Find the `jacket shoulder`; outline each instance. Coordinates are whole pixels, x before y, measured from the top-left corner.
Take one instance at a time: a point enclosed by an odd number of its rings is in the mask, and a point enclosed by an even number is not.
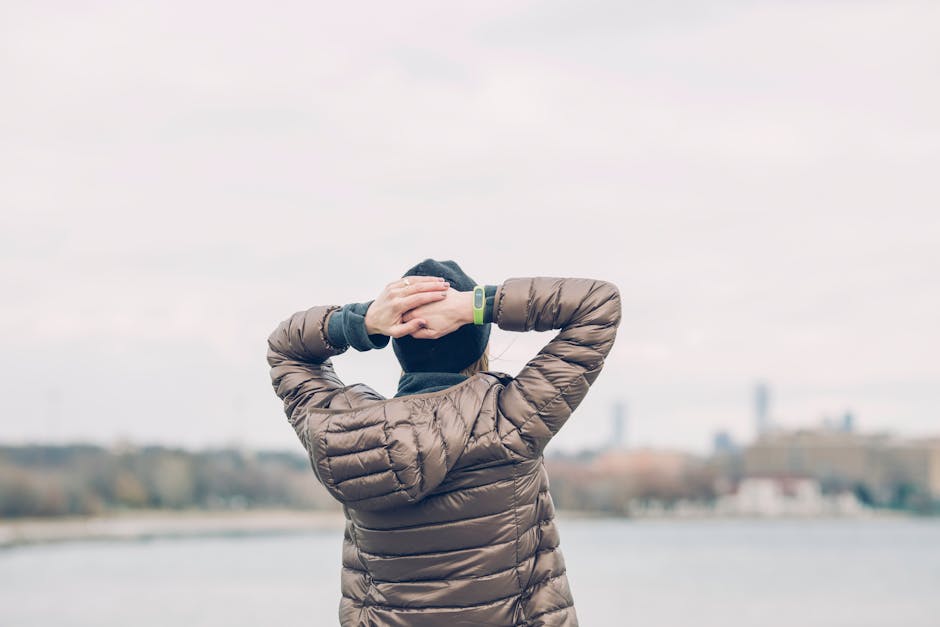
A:
[[[335,411],[352,410],[363,407],[378,401],[387,401],[387,398],[367,384],[361,383],[358,383],[342,387],[334,395],[329,405],[329,409]]]
[[[512,381],[515,377],[504,372],[492,370],[481,371],[481,375],[482,374],[488,375],[493,378],[493,385],[500,384],[504,385]]]

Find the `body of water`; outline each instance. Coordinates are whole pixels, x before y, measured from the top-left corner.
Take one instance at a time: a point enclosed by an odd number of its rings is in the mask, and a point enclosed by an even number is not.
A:
[[[562,547],[581,625],[587,627],[643,625],[653,627],[834,627],[940,627],[940,520],[700,521],[587,520],[559,518]],[[341,530],[292,535],[162,539],[138,542],[80,542],[21,547],[0,551],[0,626],[108,627],[113,626],[157,627],[324,626],[337,624]]]

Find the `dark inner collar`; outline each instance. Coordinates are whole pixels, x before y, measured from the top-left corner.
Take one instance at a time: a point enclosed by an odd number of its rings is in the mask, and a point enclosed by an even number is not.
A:
[[[400,378],[397,391],[395,397],[413,394],[436,391],[449,387],[467,379],[467,376],[459,373],[447,372],[406,372]]]

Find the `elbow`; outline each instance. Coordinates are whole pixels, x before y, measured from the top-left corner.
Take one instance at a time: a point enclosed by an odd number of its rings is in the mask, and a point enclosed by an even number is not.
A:
[[[613,282],[602,280],[596,280],[590,295],[592,318],[596,321],[603,321],[606,326],[619,327],[622,315],[621,293],[618,286]]]

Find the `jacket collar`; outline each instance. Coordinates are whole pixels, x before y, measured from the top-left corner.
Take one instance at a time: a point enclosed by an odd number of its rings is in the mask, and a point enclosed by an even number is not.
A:
[[[413,394],[437,391],[449,387],[467,379],[467,376],[459,373],[447,372],[406,372],[400,377],[397,390],[395,397],[403,396]]]

